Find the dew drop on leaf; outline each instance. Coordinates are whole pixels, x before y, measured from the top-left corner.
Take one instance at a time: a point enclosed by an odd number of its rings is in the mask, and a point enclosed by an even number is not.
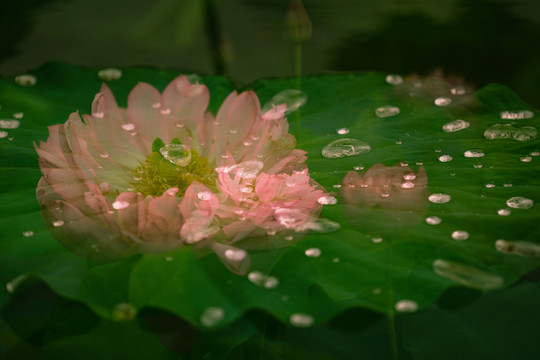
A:
[[[55,221],[51,224],[55,227],[60,227],[64,225],[64,221],[60,220],[57,220]]]
[[[112,68],[105,68],[107,69],[103,69],[98,72],[98,76],[101,80],[106,81],[114,81],[120,79],[122,76],[122,72],[120,69]]]
[[[441,193],[436,193],[429,195],[428,199],[430,202],[438,204],[447,203],[451,200],[451,196],[447,194]]]
[[[23,86],[27,87],[34,86],[37,82],[37,78],[33,75],[27,74],[23,74],[15,77],[15,83],[21,86]]]
[[[337,200],[334,196],[326,195],[327,196],[323,196],[318,199],[318,203],[322,205],[333,205],[337,204]]]
[[[286,104],[286,109],[285,114],[289,114],[297,110],[307,102],[307,95],[303,91],[296,89],[289,89],[281,92],[273,96],[272,99],[263,106],[262,111],[263,114],[282,104]]]
[[[19,120],[7,119],[0,119],[0,128],[3,129],[15,129],[19,127],[20,126],[20,122]]]
[[[519,209],[529,209],[533,207],[534,205],[534,201],[530,199],[524,197],[516,196],[518,197],[513,197],[507,200],[506,202],[507,206],[512,208]]]
[[[403,83],[403,78],[399,75],[394,74],[390,74],[385,77],[386,84],[387,83],[391,85],[399,85]]]
[[[441,162],[449,162],[453,160],[453,157],[450,155],[447,154],[439,156],[438,160]]]
[[[400,109],[398,107],[394,106],[386,105],[388,106],[383,106],[376,109],[375,112],[376,116],[380,118],[384,118],[396,116],[400,113]]]
[[[504,209],[499,209],[497,212],[498,215],[503,216],[507,216],[511,215],[511,211],[510,209],[502,208]]]
[[[225,313],[223,309],[219,307],[207,307],[201,316],[200,319],[201,324],[206,327],[214,327],[222,321],[225,315]]]
[[[533,117],[534,117],[534,113],[532,111],[526,110],[522,110],[520,111],[504,111],[500,113],[500,118],[503,119],[517,120],[520,119],[529,119]]]
[[[430,225],[439,225],[442,221],[443,220],[439,217],[435,216],[430,216],[425,219],[425,222]]]
[[[452,101],[452,99],[447,97],[439,97],[434,100],[434,104],[441,107],[450,105]]]
[[[121,128],[126,131],[131,131],[135,129],[135,125],[131,123],[126,123],[121,125]]]
[[[305,255],[308,257],[312,258],[316,258],[320,256],[321,254],[321,250],[318,248],[310,248],[305,250]]]
[[[292,325],[298,327],[306,328],[312,325],[314,321],[313,317],[311,315],[303,313],[295,313],[290,316],[289,320],[291,324]]]
[[[22,234],[24,237],[30,237],[34,235],[34,232],[31,230],[26,230],[28,231],[23,231]]]
[[[332,142],[325,146],[322,151],[322,156],[326,158],[338,158],[357,155],[363,154],[367,153],[371,151],[371,146],[365,142],[356,139],[350,138],[346,138],[342,139],[339,139]]]
[[[509,241],[500,239],[495,242],[495,247],[497,251],[504,253],[522,256],[523,257],[527,257],[540,258],[540,245],[531,242],[521,241]]]
[[[407,312],[414,312],[418,310],[418,305],[415,301],[407,299],[405,299],[398,301],[395,305],[395,310],[402,313]]]
[[[442,259],[438,259],[433,262],[433,271],[440,276],[447,278],[468,287],[483,290],[487,290],[501,287],[504,283],[504,280],[501,276],[484,271],[468,265]]]
[[[475,158],[484,157],[485,155],[485,153],[480,149],[471,149],[464,152],[464,157],[471,158]]]
[[[345,128],[340,128],[336,130],[337,134],[344,135],[348,134],[350,132],[349,129]]]
[[[461,230],[454,230],[451,235],[452,239],[456,240],[461,241],[467,240],[469,238],[469,234],[467,231]]]
[[[447,123],[442,126],[443,131],[449,133],[460,131],[465,129],[469,127],[470,123],[464,120],[459,119]]]

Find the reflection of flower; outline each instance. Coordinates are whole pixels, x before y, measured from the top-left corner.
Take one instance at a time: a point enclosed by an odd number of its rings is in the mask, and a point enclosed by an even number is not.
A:
[[[360,174],[355,171],[350,171],[345,177],[342,189],[342,195],[345,205],[345,214],[354,226],[359,226],[364,230],[371,231],[377,234],[390,234],[405,227],[416,225],[420,222],[428,206],[427,197],[427,177],[424,168],[420,167],[417,173],[413,172],[410,168],[399,164],[392,167],[376,164],[364,173]]]
[[[130,92],[127,109],[119,108],[109,88],[104,85],[94,99],[91,116],[72,113],[65,124],[50,126],[48,140],[36,147],[43,176],[38,184],[37,195],[46,223],[61,242],[72,251],[91,258],[114,259],[147,250],[163,250],[187,244],[212,248],[233,271],[246,272],[246,252],[232,245],[256,236],[259,248],[274,246],[281,237],[265,235],[307,229],[306,224],[313,221],[320,209],[317,199],[325,193],[312,181],[304,167],[305,152],[295,149],[295,138],[289,134],[284,105],[278,106],[263,114],[256,94],[251,91],[238,94],[234,92],[227,97],[215,117],[206,111],[209,99],[208,89],[204,85],[190,84],[184,76],[172,80],[162,94],[148,84],[140,83]]]

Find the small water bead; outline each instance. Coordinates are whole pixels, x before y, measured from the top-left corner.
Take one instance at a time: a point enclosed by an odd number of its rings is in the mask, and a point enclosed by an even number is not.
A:
[[[172,262],[174,260],[173,257],[169,256],[164,259],[168,262]]]
[[[519,111],[504,111],[500,113],[500,118],[503,119],[517,120],[518,119],[529,119],[534,117],[534,113],[532,111],[526,110],[523,110]]]
[[[537,134],[536,128],[528,126],[524,127],[515,127],[510,124],[496,124],[489,127],[484,133],[484,137],[491,140],[496,139],[512,139],[523,142],[532,140],[536,138]]]
[[[310,258],[316,258],[320,256],[321,254],[321,250],[318,248],[310,248],[305,250],[305,255]]]
[[[285,114],[289,114],[297,110],[304,105],[307,101],[307,95],[303,91],[296,89],[289,89],[281,92],[273,96],[271,100],[264,105],[262,109],[262,113],[264,114],[282,104],[286,104],[286,109]]]
[[[436,259],[433,263],[433,271],[438,275],[449,279],[468,287],[483,290],[488,290],[501,287],[504,283],[503,277],[475,268],[471,266],[442,259]]]
[[[365,142],[361,141],[357,139],[349,138],[345,138],[336,140],[326,145],[322,150],[322,156],[326,158],[338,158],[358,155],[367,153],[371,151],[371,146]]]
[[[400,75],[394,74],[390,74],[385,77],[386,84],[387,83],[391,85],[399,85],[403,83],[403,79]]]
[[[447,203],[451,200],[451,196],[447,194],[441,193],[436,193],[429,195],[428,199],[430,202],[438,204]]]
[[[244,146],[250,146],[252,145],[252,141],[248,139],[249,140],[244,140],[243,143]]]
[[[535,157],[540,156],[540,152],[536,150],[534,151],[533,151],[528,155],[533,156]]]
[[[20,122],[19,120],[5,119],[0,119],[0,128],[3,129],[15,129],[19,127],[20,126]]]
[[[181,144],[169,144],[160,148],[159,151],[163,157],[172,163],[178,166],[182,167],[186,167],[191,162],[192,154],[189,147],[185,145]]]
[[[507,200],[506,203],[508,207],[518,209],[529,209],[533,207],[534,205],[534,201],[530,199],[524,197],[516,196],[518,197],[513,197]]]
[[[434,100],[434,104],[441,107],[450,105],[452,101],[452,99],[447,97],[439,97]]]
[[[247,252],[245,250],[241,249],[227,249],[224,253],[225,258],[231,261],[239,262],[244,260],[247,256]]]
[[[340,258],[333,258],[332,261],[334,263],[339,263],[341,261]]]
[[[118,200],[112,203],[112,207],[116,210],[121,210],[126,208],[129,207],[130,203],[128,201]]]
[[[407,167],[409,165],[408,162],[404,161],[401,161],[400,164],[401,167]]]
[[[400,109],[398,107],[394,106],[387,105],[387,106],[380,107],[375,110],[375,112],[376,116],[380,118],[384,118],[396,116],[400,113]]]
[[[412,173],[407,173],[402,176],[403,180],[410,181],[412,181],[416,179],[416,174],[415,174],[411,172]]]
[[[496,185],[492,183],[489,183],[485,184],[485,187],[488,188],[492,188],[496,187]]]
[[[452,232],[451,236],[453,240],[462,241],[466,240],[469,238],[469,234],[467,231],[461,230],[457,230],[453,232]]]
[[[23,74],[15,77],[14,81],[17,85],[28,87],[36,85],[37,82],[37,78],[33,75],[27,74]]]
[[[202,191],[197,194],[198,199],[203,201],[207,201],[211,199],[213,194],[212,192],[208,191]]]
[[[334,196],[328,195],[324,196],[323,196],[318,199],[318,203],[322,205],[332,205],[337,204],[337,200]]]
[[[500,239],[495,242],[495,247],[497,251],[509,254],[518,255],[524,257],[529,257],[540,258],[540,245],[531,242],[521,241],[509,241]]]
[[[483,165],[481,164],[473,164],[473,168],[483,168]]]
[[[343,186],[340,184],[335,184],[334,183],[333,188],[340,188]]]
[[[289,321],[293,326],[299,327],[306,328],[310,326],[314,323],[314,318],[310,315],[303,313],[295,313],[290,316]]]
[[[14,113],[13,116],[16,119],[22,119],[24,117],[24,113],[20,112],[16,112],[18,113]]]
[[[116,68],[105,68],[107,69],[103,69],[98,72],[98,76],[101,80],[106,81],[114,81],[120,79],[122,76],[122,71]]]
[[[57,221],[53,221],[52,224],[55,227],[60,227],[64,225],[64,221],[60,220],[55,220]]]
[[[357,171],[363,170],[364,168],[364,166],[362,165],[356,165],[358,166],[354,166],[353,169]]]
[[[171,113],[171,109],[167,108],[165,109],[161,109],[160,112],[162,115],[169,115]]]
[[[340,128],[336,130],[337,134],[344,135],[348,134],[350,132],[349,129],[345,128]]]
[[[453,95],[457,95],[460,96],[465,94],[466,93],[466,89],[464,87],[460,86],[455,86],[457,87],[453,87],[450,89],[450,93]]]
[[[0,131],[0,138],[6,138],[8,135],[9,134],[5,131]]]
[[[414,312],[418,310],[418,303],[412,300],[406,299],[405,299],[398,301],[395,305],[395,310],[402,313],[407,312]]]
[[[497,212],[498,215],[503,216],[507,216],[511,215],[511,211],[510,209],[502,208],[504,209],[499,209]]]
[[[133,320],[136,316],[138,311],[137,310],[132,304],[128,303],[118,303],[113,310],[113,319],[120,322]]]
[[[526,162],[527,163],[532,161],[532,157],[528,156],[523,156],[525,157],[520,157],[520,161],[522,162]]]
[[[374,243],[381,243],[383,242],[383,238],[381,237],[375,237],[370,240]]]
[[[99,119],[104,118],[105,114],[103,111],[100,111],[92,113],[92,115],[94,118],[98,118]]]
[[[403,189],[411,189],[415,187],[415,184],[413,182],[409,181],[404,181],[406,182],[402,182],[400,186]]]
[[[423,162],[421,161],[417,161],[416,164],[418,166],[422,166],[423,164]]]
[[[305,230],[310,230],[314,232],[321,233],[331,233],[340,230],[341,226],[338,222],[335,222],[327,219],[319,218],[317,221],[308,223]]]
[[[135,129],[135,125],[131,123],[126,123],[121,125],[121,128],[126,131],[131,131]]]
[[[223,309],[218,307],[208,307],[202,314],[200,318],[200,321],[202,325],[209,328],[214,327],[222,321],[225,315],[225,313]]]
[[[271,289],[274,288],[279,285],[279,283],[278,279],[272,276],[266,275],[259,271],[253,271],[249,273],[248,273],[247,277],[250,282],[258,286],[263,287],[267,289]]]
[[[441,162],[449,162],[453,160],[453,157],[450,155],[447,154],[439,156],[438,160]]]
[[[464,152],[464,156],[468,158],[475,158],[484,157],[485,155],[485,153],[480,149],[471,149]]]
[[[435,216],[430,216],[425,219],[425,222],[430,225],[439,225],[442,221],[443,220],[439,217]]]
[[[288,235],[284,237],[285,240],[290,241],[294,240],[294,236],[292,235]]]
[[[26,230],[28,231],[23,231],[22,234],[24,237],[30,237],[34,235],[34,232],[31,230]]]

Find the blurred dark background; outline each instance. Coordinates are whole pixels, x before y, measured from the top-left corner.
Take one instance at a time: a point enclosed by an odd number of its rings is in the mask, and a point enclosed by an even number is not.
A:
[[[188,72],[226,75],[240,88],[261,77],[294,75],[294,45],[283,36],[283,26],[290,0],[22,0],[3,2],[0,14],[0,74],[7,77],[20,74],[51,60],[57,60],[95,67],[153,66]],[[438,69],[448,76],[459,77],[474,87],[481,87],[492,82],[503,83],[532,105],[540,109],[540,0],[303,0],[312,24],[312,37],[303,44],[303,75],[348,71],[378,71],[405,75],[415,73],[423,75]]]

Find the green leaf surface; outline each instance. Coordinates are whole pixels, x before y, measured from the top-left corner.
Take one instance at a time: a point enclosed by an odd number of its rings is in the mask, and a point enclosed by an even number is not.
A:
[[[499,239],[537,243],[540,233],[538,204],[529,209],[513,209],[510,216],[497,215],[510,197],[523,196],[540,203],[539,158],[530,155],[540,148],[539,140],[485,139],[484,132],[490,125],[510,123],[516,126],[537,126],[537,117],[522,119],[501,119],[501,111],[533,111],[507,88],[495,85],[461,96],[451,96],[453,103],[443,107],[434,105],[434,99],[449,93],[445,87],[426,85],[419,93],[410,82],[396,86],[389,85],[382,74],[334,75],[304,78],[301,85],[309,100],[297,112],[289,115],[290,130],[298,139],[298,148],[307,151],[310,175],[329,191],[338,191],[338,204],[325,206],[321,216],[339,223],[342,229],[332,233],[311,233],[292,247],[251,254],[253,270],[276,277],[280,284],[270,289],[253,284],[248,279],[229,272],[214,255],[199,257],[188,247],[157,255],[143,255],[108,264],[92,263],[69,252],[56,241],[44,226],[35,197],[35,187],[40,176],[33,144],[47,139],[47,125],[64,122],[72,111],[89,113],[91,102],[100,85],[96,70],[52,63],[33,71],[38,83],[32,87],[21,87],[9,79],[0,79],[0,117],[6,119],[19,112],[25,113],[18,129],[7,129],[8,135],[0,140],[1,199],[0,204],[0,283],[14,286],[28,278],[41,277],[56,294],[85,303],[104,319],[111,319],[118,304],[131,303],[140,311],[150,307],[165,310],[200,328],[228,326],[251,310],[259,309],[286,323],[294,313],[310,314],[316,324],[325,322],[350,308],[364,308],[392,315],[399,300],[413,300],[420,309],[429,308],[447,289],[464,284],[434,272],[433,264],[436,258],[464,265],[502,279],[501,287],[509,286],[540,264],[538,255],[526,257],[497,251],[494,242]],[[403,232],[383,237],[380,243],[371,240],[379,235],[366,219],[349,217],[338,188],[347,172],[360,165],[367,169],[378,163],[391,166],[406,161],[415,171],[421,162],[427,172],[429,193],[448,193],[453,199],[447,204],[430,204],[425,216],[438,216],[443,220],[440,225],[413,224]],[[177,73],[155,69],[127,68],[121,79],[109,83],[120,105],[124,106],[130,89],[139,81],[147,81],[161,90]],[[320,150],[330,142],[344,137],[335,131],[343,126],[350,130],[346,137],[359,139],[371,145],[372,151],[362,155],[332,159],[322,157]],[[263,105],[279,92],[295,86],[295,79],[267,79],[253,85]],[[214,113],[233,87],[223,77],[201,77],[211,92],[210,110]],[[443,132],[442,125],[456,119],[466,119],[471,127],[454,133]],[[224,310],[223,320],[205,327],[204,315],[210,307]],[[400,107],[400,115],[379,119],[374,111],[385,104]],[[473,147],[485,151],[483,158],[467,158],[462,154]],[[466,241],[454,241],[450,235],[456,230],[468,231],[469,237]],[[306,257],[305,249],[320,248],[321,256],[314,258]],[[438,159],[443,154],[452,155],[453,161],[441,163]],[[114,332],[114,326],[104,323],[100,332]],[[12,295],[5,291],[0,301],[3,307]],[[519,161],[529,155],[530,162]],[[22,235],[31,229],[33,236]],[[377,222],[386,222],[383,216]]]

